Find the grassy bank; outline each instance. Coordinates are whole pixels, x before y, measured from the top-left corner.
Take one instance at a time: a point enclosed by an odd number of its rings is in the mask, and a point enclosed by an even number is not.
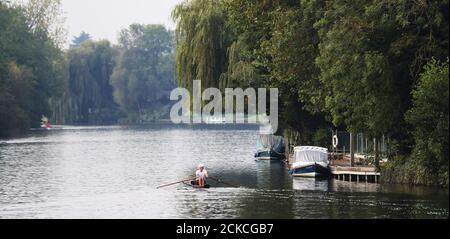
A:
[[[437,171],[434,171],[422,165],[411,157],[406,157],[398,157],[384,165],[381,170],[381,183],[396,184],[423,185],[426,186],[437,186],[445,188],[449,188],[449,176],[448,165],[445,167],[443,167]]]

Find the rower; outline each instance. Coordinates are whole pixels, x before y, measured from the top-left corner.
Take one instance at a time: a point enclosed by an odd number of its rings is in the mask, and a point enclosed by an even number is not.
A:
[[[197,168],[196,175],[196,177],[197,185],[202,188],[205,187],[206,183],[206,179],[208,178],[208,174],[206,170],[204,165],[203,164],[199,164]]]

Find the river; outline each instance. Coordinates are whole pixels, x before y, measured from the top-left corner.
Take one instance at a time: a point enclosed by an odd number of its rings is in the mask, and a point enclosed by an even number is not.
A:
[[[253,157],[258,131],[256,127],[246,126],[190,126],[154,125],[138,127],[65,127],[51,131],[31,132],[26,136],[0,141],[0,218],[182,218],[245,218],[249,219],[264,218],[295,218],[299,219],[338,218],[449,218],[449,190],[429,188],[342,182],[333,180],[293,179],[287,173],[286,166],[280,162],[256,162]],[[240,186],[236,188],[212,183],[213,188],[205,190],[195,189],[180,184],[156,190],[159,185],[191,177],[198,163],[205,164],[210,175]]]

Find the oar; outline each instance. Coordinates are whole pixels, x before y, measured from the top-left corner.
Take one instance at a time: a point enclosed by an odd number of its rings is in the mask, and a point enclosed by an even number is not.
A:
[[[212,177],[208,177],[220,183],[233,187],[238,187],[238,186],[225,182],[220,179]]]
[[[157,189],[159,189],[165,187],[171,186],[176,184],[183,183],[187,181],[193,180],[196,178],[189,178],[191,179],[187,179],[176,182],[163,185],[157,187]]]

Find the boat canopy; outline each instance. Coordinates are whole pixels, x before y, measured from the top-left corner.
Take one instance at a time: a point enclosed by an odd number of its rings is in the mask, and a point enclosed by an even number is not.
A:
[[[302,165],[316,163],[326,167],[329,163],[328,156],[328,150],[325,148],[309,146],[303,146],[299,147],[295,147],[294,150],[294,165]]]
[[[270,134],[261,134],[258,141],[257,142],[257,150],[260,151],[271,150],[279,154],[284,154],[285,149],[283,137]]]

